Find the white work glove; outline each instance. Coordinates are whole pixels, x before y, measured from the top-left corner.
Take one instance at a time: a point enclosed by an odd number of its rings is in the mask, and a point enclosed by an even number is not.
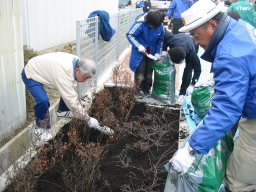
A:
[[[184,95],[179,95],[177,102],[177,104],[182,105],[183,105],[185,99],[186,99]]]
[[[187,142],[184,148],[179,149],[174,155],[170,161],[171,166],[173,170],[177,172],[178,176],[179,177],[184,176],[188,170],[189,169],[196,158],[196,154],[195,156],[191,156],[189,153],[190,149],[191,151],[192,149]]]
[[[137,47],[139,52],[144,53],[146,52],[146,50],[144,46],[140,45]]]
[[[92,117],[91,116],[88,122],[88,126],[91,128],[93,128],[98,129],[100,125],[97,119],[96,119]]]
[[[190,84],[186,91],[187,96],[188,95],[192,95],[192,94],[194,90],[194,85]]]
[[[157,59],[158,60],[162,59],[161,58],[161,55],[157,53],[154,55]]]
[[[163,57],[167,57],[168,56],[168,52],[166,51],[162,51],[162,54],[161,54]]]

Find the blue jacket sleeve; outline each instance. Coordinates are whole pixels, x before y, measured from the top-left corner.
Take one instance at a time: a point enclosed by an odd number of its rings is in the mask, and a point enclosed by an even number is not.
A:
[[[174,0],[169,7],[167,11],[166,16],[168,16],[168,17],[172,16],[177,5],[176,1]]]
[[[194,1],[192,0],[187,2],[189,3],[188,4],[189,8],[194,4]]]
[[[233,126],[240,117],[242,112],[246,97],[246,94],[248,90],[249,76],[248,71],[245,66],[236,59],[230,55],[222,54],[219,58],[215,58],[213,65],[215,85],[214,89],[216,95],[212,98],[212,102],[213,108],[209,109],[208,114],[203,120],[202,122],[193,133],[190,138],[189,141],[190,146],[194,149],[200,154],[207,154],[212,147],[214,147],[218,140],[227,134],[227,133]]]
[[[138,39],[137,37],[141,35],[142,31],[142,23],[136,23],[138,22],[134,23],[130,29],[126,34],[126,36],[128,40],[131,44],[133,47],[137,47],[141,44]]]

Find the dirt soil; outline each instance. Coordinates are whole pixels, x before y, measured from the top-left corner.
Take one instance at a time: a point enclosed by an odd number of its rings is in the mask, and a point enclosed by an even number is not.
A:
[[[137,192],[141,191],[151,192],[156,191],[163,192],[167,173],[163,166],[167,163],[177,149],[178,145],[179,111],[168,107],[150,106],[144,103],[138,103],[134,97],[130,88],[124,88],[116,87],[112,88],[104,89],[95,95],[89,114],[98,119],[101,125],[106,125],[112,128],[115,132],[115,136],[107,136],[102,134],[98,131],[89,128],[81,121],[74,119],[68,124],[66,124],[52,142],[42,147],[41,152],[28,167],[13,180],[12,185],[4,192],[11,191],[21,191],[56,192],[69,191],[86,192],[118,192],[122,191],[129,192]]]

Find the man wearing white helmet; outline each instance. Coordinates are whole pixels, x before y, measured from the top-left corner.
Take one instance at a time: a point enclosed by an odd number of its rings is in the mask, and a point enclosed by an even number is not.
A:
[[[181,15],[185,26],[178,31],[183,32],[189,32],[194,38],[196,44],[202,47],[205,51],[201,58],[212,63],[212,72],[214,73],[215,87],[215,95],[212,99],[212,104],[213,108],[209,109],[208,115],[204,118],[202,122],[192,134],[188,141],[188,145],[178,151],[170,161],[175,171],[181,176],[185,174],[195,159],[197,154],[207,154],[215,145],[235,124],[239,119],[239,133],[235,141],[234,149],[229,160],[224,183],[226,187],[226,191],[242,192],[243,191],[255,191],[256,187],[256,104],[256,29],[251,25],[241,20],[237,21],[231,18],[225,13],[221,11],[223,7],[223,3],[215,4],[210,0],[200,0]]]

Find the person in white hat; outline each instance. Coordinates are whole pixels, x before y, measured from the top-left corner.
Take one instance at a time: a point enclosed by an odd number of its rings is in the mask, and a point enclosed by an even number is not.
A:
[[[243,191],[255,191],[256,187],[256,104],[256,29],[248,23],[240,19],[238,21],[231,18],[225,13],[221,11],[223,7],[223,3],[215,4],[210,0],[200,0],[189,9],[181,14],[184,25],[179,31],[184,32],[189,32],[194,38],[196,44],[202,47],[205,51],[201,58],[213,64],[211,70],[214,74],[215,86],[215,95],[212,99],[212,104],[213,108],[209,109],[208,114],[198,126],[196,130],[193,132],[188,140],[188,145],[177,152],[170,161],[173,168],[180,176],[184,176],[198,154],[207,154],[212,147],[224,136],[230,131],[237,121],[239,121],[239,133],[235,140],[234,149],[230,157],[224,181],[226,191],[242,192]]]

